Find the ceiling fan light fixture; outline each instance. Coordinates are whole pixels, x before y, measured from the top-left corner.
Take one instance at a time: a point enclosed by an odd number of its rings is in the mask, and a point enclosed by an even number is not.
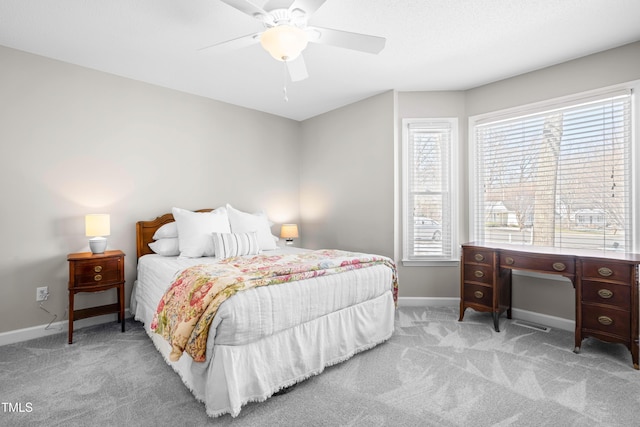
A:
[[[282,61],[291,61],[298,57],[308,44],[308,38],[306,32],[300,28],[286,24],[282,24],[267,29],[262,34],[260,38],[260,42],[264,49],[268,51],[275,59]]]

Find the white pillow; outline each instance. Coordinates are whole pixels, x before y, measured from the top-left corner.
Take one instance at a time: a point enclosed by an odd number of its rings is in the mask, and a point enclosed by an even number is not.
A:
[[[172,222],[163,225],[155,232],[152,238],[155,240],[158,240],[166,238],[178,238],[177,222]]]
[[[257,232],[250,232],[248,233],[212,233],[215,250],[216,258],[225,259],[231,257],[247,255],[253,255],[258,254],[260,250],[257,239]]]
[[[196,212],[174,207],[172,212],[177,224],[180,255],[181,257],[196,258],[204,256],[214,256],[215,252],[211,233],[216,232],[227,233],[231,232],[227,212],[225,208],[219,208],[211,212]]]
[[[154,253],[164,256],[177,256],[180,254],[179,247],[179,242],[177,237],[172,238],[163,238],[148,244]]]
[[[268,219],[264,213],[251,214],[240,211],[227,204],[226,206],[232,233],[243,233],[255,231],[257,234],[258,244],[261,250],[274,250],[278,248],[273,238]]]

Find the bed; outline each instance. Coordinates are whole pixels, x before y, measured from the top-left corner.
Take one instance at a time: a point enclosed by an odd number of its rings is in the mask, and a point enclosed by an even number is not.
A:
[[[158,304],[178,273],[191,266],[220,262],[216,257],[190,258],[157,255],[149,246],[157,229],[174,221],[174,215],[168,213],[150,221],[139,221],[136,226],[136,242],[138,262],[138,275],[131,295],[131,310],[135,319],[141,322],[157,349],[197,399],[204,403],[207,414],[213,418],[228,413],[235,418],[246,403],[263,401],[278,392],[323,371],[325,367],[345,361],[357,353],[371,348],[389,339],[393,333],[397,287],[395,270],[384,264],[286,283],[249,289],[238,293],[221,304],[211,323],[206,343],[206,357],[201,363],[185,352],[177,361],[170,361],[171,345],[161,336],[150,329]],[[273,255],[302,253],[306,250],[284,246],[268,252]],[[212,212],[210,208],[196,212]]]

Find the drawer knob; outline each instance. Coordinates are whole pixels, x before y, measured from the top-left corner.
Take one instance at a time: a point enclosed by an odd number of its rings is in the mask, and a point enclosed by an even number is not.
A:
[[[599,289],[597,293],[600,297],[604,299],[608,299],[612,298],[614,294],[611,290],[607,289]]]
[[[601,276],[606,277],[612,276],[613,272],[610,268],[604,267],[600,267],[602,268],[598,268],[598,272]]]
[[[598,318],[598,322],[603,325],[606,326],[612,325],[613,323],[613,319],[607,316],[599,316]]]
[[[565,264],[560,262],[557,262],[552,264],[552,268],[556,271],[563,271],[566,269],[566,265]]]
[[[505,263],[509,265],[513,265],[514,263],[514,259],[511,257],[506,257],[505,259]]]
[[[480,262],[484,260],[485,259],[483,255],[479,253],[478,253],[474,255],[474,259],[478,262]]]
[[[476,278],[480,278],[484,277],[484,272],[479,270],[475,270],[477,271],[474,271],[474,274]]]
[[[96,273],[100,273],[102,270],[102,266],[96,266],[95,265],[94,270]]]
[[[482,291],[475,291],[474,293],[474,297],[478,299],[479,299],[483,298],[484,294]]]
[[[94,280],[97,281],[101,281],[102,279],[102,275],[98,274],[97,273],[94,277]]]

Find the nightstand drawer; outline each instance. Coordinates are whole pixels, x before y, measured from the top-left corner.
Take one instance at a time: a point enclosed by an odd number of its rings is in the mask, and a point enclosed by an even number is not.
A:
[[[122,281],[122,263],[121,258],[104,258],[104,259],[81,261],[77,261],[75,265],[74,278],[75,287],[106,285],[116,283]]]

